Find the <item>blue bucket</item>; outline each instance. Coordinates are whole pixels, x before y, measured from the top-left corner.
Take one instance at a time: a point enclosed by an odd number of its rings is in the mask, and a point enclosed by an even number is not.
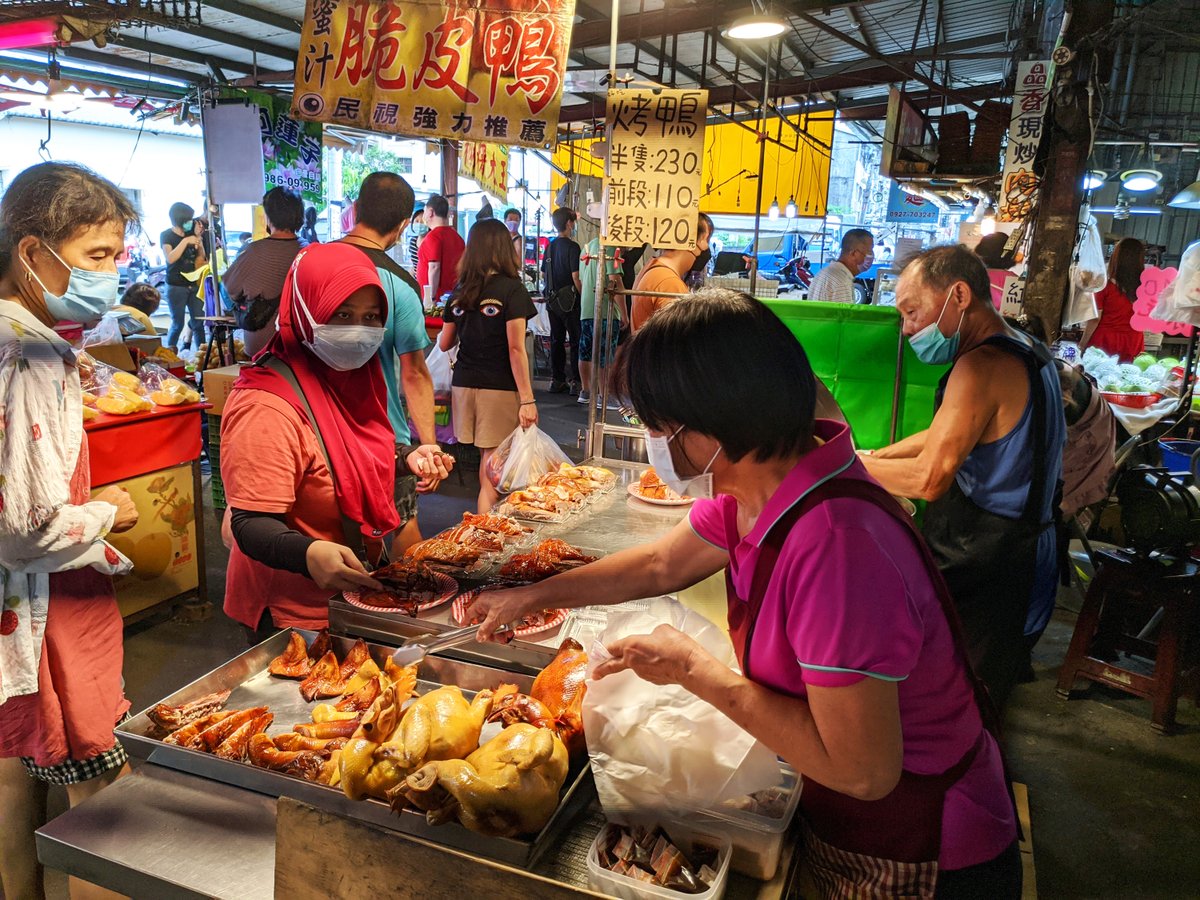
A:
[[[1165,439],[1158,442],[1162,457],[1163,466],[1172,472],[1191,473],[1192,457],[1195,452],[1200,449],[1200,441],[1181,439]]]

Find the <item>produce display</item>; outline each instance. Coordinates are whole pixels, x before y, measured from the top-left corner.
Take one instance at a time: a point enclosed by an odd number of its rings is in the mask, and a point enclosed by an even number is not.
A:
[[[641,826],[627,827],[610,823],[600,837],[597,847],[598,862],[605,870],[643,882],[687,894],[698,894],[707,891],[717,877],[718,848],[695,844],[688,856],[672,843],[668,835],[660,828],[651,829]]]
[[[84,422],[93,420],[99,412],[115,415],[128,415],[151,411],[154,406],[176,406],[197,403],[201,400],[198,390],[169,373],[158,360],[152,359],[143,364],[137,376],[95,360],[86,353],[79,353],[78,366],[81,380]]]
[[[1172,379],[1172,370],[1180,365],[1179,360],[1171,357],[1158,359],[1149,353],[1142,353],[1130,363],[1121,363],[1117,357],[1109,355],[1099,348],[1089,347],[1083,353],[1082,364],[1086,372],[1093,377],[1102,392],[1118,394],[1166,394]]]

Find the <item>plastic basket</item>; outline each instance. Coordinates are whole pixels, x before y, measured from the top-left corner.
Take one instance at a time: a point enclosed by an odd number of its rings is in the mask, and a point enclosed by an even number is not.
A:
[[[1182,472],[1186,473],[1191,471],[1193,455],[1200,449],[1200,441],[1181,439],[1163,439],[1158,442],[1162,457],[1163,466],[1172,472]]]

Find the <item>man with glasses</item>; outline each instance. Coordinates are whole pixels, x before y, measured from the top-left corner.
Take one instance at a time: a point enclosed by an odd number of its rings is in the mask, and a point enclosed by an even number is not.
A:
[[[874,239],[870,232],[864,229],[855,228],[847,231],[841,240],[841,251],[838,259],[821,269],[813,279],[808,292],[808,299],[812,301],[831,302],[852,304],[856,302],[855,279],[874,263]]]

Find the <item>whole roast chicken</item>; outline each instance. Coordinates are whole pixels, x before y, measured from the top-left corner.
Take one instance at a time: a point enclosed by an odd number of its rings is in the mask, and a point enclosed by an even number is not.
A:
[[[540,672],[533,684],[529,695],[519,693],[514,685],[506,685],[497,690],[488,721],[502,721],[507,725],[523,722],[537,726],[551,728],[562,740],[572,755],[586,751],[582,715],[582,703],[586,689],[586,670],[588,658],[581,644],[570,637],[562,642],[554,660]]]
[[[436,825],[456,819],[469,829],[487,835],[507,837],[538,832],[552,816],[559,803],[559,794],[568,772],[568,753],[563,743],[552,730],[518,722],[505,728],[497,736],[464,759],[450,759],[428,763],[391,791],[388,797],[394,808],[401,809],[406,801],[426,812],[428,823]]]

